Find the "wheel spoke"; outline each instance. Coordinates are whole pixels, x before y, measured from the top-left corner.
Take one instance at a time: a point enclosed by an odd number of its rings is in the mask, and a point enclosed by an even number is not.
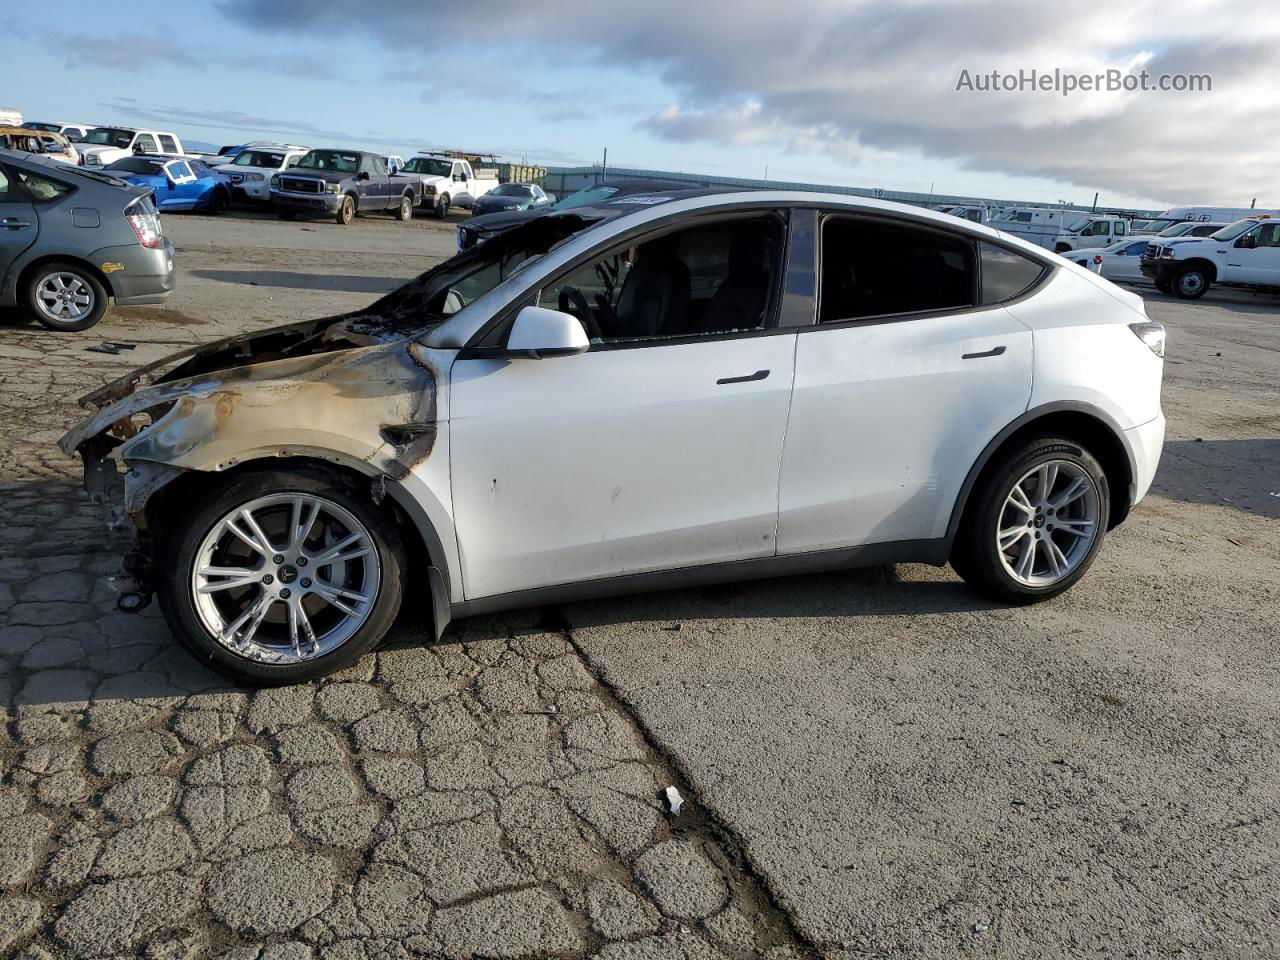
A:
[[[1014,527],[1006,528],[999,531],[999,548],[1003,551],[1007,551],[1013,547],[1018,541],[1030,534],[1030,528],[1024,525]]]
[[[1028,537],[1023,547],[1015,568],[1017,575],[1025,579],[1031,575],[1034,565],[1038,542],[1034,537]]]
[[[223,631],[220,639],[224,643],[233,642],[237,647],[242,649],[250,643],[275,598],[264,592],[231,623]],[[244,627],[243,636],[239,635]]]
[[[1034,516],[1035,510],[1026,492],[1022,489],[1021,484],[1017,484],[1013,488],[1006,502],[1028,515],[1028,517]]]
[[[363,547],[354,552],[343,553],[345,550],[363,539],[363,534],[358,532],[350,535],[338,543],[329,547],[322,553],[311,558],[311,562],[318,567],[324,565],[344,561],[368,554],[368,548]]]
[[[1049,506],[1058,511],[1082,497],[1088,491],[1088,485],[1082,477],[1076,477],[1061,494],[1049,501]]]
[[[1050,462],[1040,466],[1038,473],[1038,485],[1037,498],[1041,504],[1049,503],[1049,499],[1058,477],[1058,467],[1056,463]]]
[[[312,501],[304,504],[303,498],[295,498],[292,507],[291,535],[288,546],[291,551],[301,551],[307,537],[319,516],[320,512],[320,506],[318,502]]]
[[[1078,538],[1092,537],[1095,527],[1095,522],[1088,520],[1065,519],[1059,518],[1055,520],[1055,530],[1059,530]]]
[[[252,514],[248,509],[241,509],[240,515],[259,543],[263,545],[263,554],[274,553],[274,548],[270,539],[262,529]]]
[[[259,571],[245,568],[219,567],[202,567],[197,572],[200,577],[213,577],[224,578],[212,583],[203,583],[198,587],[200,593],[210,593],[249,585],[258,582],[261,575]]]
[[[1065,554],[1052,538],[1048,537],[1045,541],[1046,553],[1048,557],[1051,570],[1055,577],[1060,577],[1072,567]]]

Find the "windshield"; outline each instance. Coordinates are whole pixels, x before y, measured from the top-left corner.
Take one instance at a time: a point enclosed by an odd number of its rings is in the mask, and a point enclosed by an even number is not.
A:
[[[23,124],[24,128],[50,132],[61,132],[61,127],[57,124],[42,122],[34,122],[28,121]]]
[[[1189,222],[1185,222],[1172,225],[1158,232],[1158,236],[1165,237],[1173,237],[1182,235],[1193,228],[1196,224]]]
[[[299,168],[327,170],[339,172],[356,172],[359,164],[359,154],[348,152],[329,150],[312,150],[305,154],[295,166]]]
[[[1074,220],[1065,227],[1066,231],[1071,232],[1079,232],[1092,221],[1089,217],[1081,217]]]
[[[1259,222],[1253,219],[1242,219],[1231,224],[1212,234],[1211,238],[1217,240],[1234,240]]]
[[[1184,222],[1178,219],[1157,219],[1149,222],[1145,228],[1149,232],[1159,233],[1171,226]]]
[[[435,176],[449,176],[452,170],[452,161],[428,157],[414,157],[407,161],[403,167],[403,171],[413,173]]]
[[[532,191],[529,187],[517,184],[504,184],[491,191],[491,195],[497,196],[516,197],[527,199],[532,197]]]
[[[160,175],[164,161],[146,159],[138,157],[127,157],[113,162],[105,167],[105,170],[144,175]]]
[[[553,209],[561,210],[590,205],[609,198],[619,192],[619,187],[592,187],[575,192],[553,204]]]
[[[249,166],[276,169],[280,168],[284,161],[284,155],[280,153],[247,149],[238,154],[232,162],[231,166]]]
[[[85,136],[83,142],[92,145],[107,145],[119,148],[126,148],[132,143],[134,135],[133,131],[118,128],[100,127],[90,130]]]

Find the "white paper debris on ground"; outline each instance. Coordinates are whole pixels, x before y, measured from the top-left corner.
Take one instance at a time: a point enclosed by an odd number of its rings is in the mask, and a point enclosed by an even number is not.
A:
[[[669,811],[674,817],[679,815],[684,801],[678,789],[673,785],[666,788],[663,793],[668,806]]]

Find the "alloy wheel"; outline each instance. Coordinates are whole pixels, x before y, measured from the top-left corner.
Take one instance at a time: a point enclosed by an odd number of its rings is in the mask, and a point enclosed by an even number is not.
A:
[[[194,607],[204,627],[218,644],[240,656],[263,663],[290,664],[321,657],[347,642],[369,618],[377,598],[382,574],[377,547],[369,530],[352,513],[330,500],[308,493],[285,493],[261,497],[230,510],[209,529],[197,551],[190,582]]]
[[[1055,585],[1076,570],[1088,555],[1099,534],[1101,500],[1095,481],[1079,464],[1065,460],[1051,460],[1029,470],[1011,488],[1001,508],[995,534],[997,549],[1003,566],[1014,579],[1025,586],[1043,587]]]
[[[96,297],[93,290],[81,277],[73,273],[59,271],[44,277],[37,286],[36,302],[40,310],[52,320],[60,322],[73,322],[81,320],[93,311]]]

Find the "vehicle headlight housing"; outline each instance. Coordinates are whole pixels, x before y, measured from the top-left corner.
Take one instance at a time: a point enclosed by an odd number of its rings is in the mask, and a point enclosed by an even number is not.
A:
[[[244,178],[247,181],[252,181],[256,182],[263,181],[265,178],[263,174],[259,173],[247,173]]]
[[[274,188],[279,188],[280,184],[280,175],[272,175],[270,182],[270,186]]]
[[[432,185],[424,187],[423,191],[424,195],[430,195],[432,196],[436,194],[436,187]]]
[[[339,195],[343,192],[341,184],[328,184],[328,192],[333,193],[331,194]]]

